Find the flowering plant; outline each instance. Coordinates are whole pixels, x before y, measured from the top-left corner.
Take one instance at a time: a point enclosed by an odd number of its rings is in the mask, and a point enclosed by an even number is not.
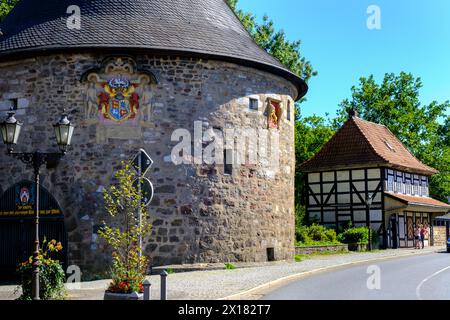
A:
[[[61,242],[54,240],[48,242],[45,238],[39,250],[38,263],[39,267],[40,297],[43,300],[59,300],[65,298],[66,293],[64,285],[65,281],[65,273],[59,261],[53,259],[53,256],[63,249]],[[17,271],[21,278],[21,284],[17,289],[22,289],[22,294],[19,298],[19,300],[32,300],[32,284],[33,262],[33,257],[31,256],[28,260],[19,264]]]

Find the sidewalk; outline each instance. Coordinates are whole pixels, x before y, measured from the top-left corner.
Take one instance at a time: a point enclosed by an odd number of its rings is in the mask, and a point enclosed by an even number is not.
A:
[[[175,300],[198,300],[233,299],[256,299],[265,291],[311,273],[330,270],[352,264],[416,255],[422,255],[445,250],[445,247],[430,247],[423,250],[406,249],[388,250],[366,253],[354,253],[324,256],[316,256],[300,262],[283,262],[256,264],[252,267],[247,263],[241,268],[237,263],[238,268],[233,270],[212,270],[198,271],[170,274],[168,278],[168,299]],[[69,299],[80,300],[102,300],[104,291],[108,287],[109,280],[99,280],[101,281],[85,282],[80,284],[81,290],[69,290]],[[18,296],[14,294],[15,286],[0,286],[0,300],[14,299]],[[158,275],[147,277],[152,285],[152,299],[159,299],[160,280]],[[216,269],[217,265],[211,268]]]

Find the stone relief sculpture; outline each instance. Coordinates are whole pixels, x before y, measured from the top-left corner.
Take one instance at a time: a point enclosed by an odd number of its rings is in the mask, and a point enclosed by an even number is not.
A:
[[[88,84],[88,88],[86,92],[85,105],[85,117],[86,119],[90,119],[96,115],[98,108],[99,98],[98,100],[97,90],[95,82],[89,82]]]
[[[149,121],[151,120],[153,111],[152,107],[153,93],[151,89],[149,84],[144,84],[139,92],[139,94],[141,98],[141,106],[140,108],[141,114],[140,114],[142,122]]]

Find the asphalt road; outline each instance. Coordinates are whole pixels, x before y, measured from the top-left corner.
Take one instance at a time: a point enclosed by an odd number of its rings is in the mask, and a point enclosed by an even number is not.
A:
[[[432,300],[450,300],[450,253],[433,253],[428,255],[417,256],[377,262],[340,269],[307,277],[277,289],[263,296],[263,300]]]

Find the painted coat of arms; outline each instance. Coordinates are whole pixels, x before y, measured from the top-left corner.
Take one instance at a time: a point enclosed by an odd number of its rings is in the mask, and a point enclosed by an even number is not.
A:
[[[137,126],[139,124],[143,125],[151,120],[152,114],[152,106],[153,94],[152,85],[156,84],[157,80],[153,73],[138,69],[133,59],[125,57],[113,57],[104,61],[101,68],[88,71],[83,76],[82,81],[87,83],[87,88],[85,102],[85,117],[88,122],[94,122],[96,117],[100,123],[109,127],[118,125],[129,127]]]
[[[118,123],[121,124],[126,121],[135,119],[139,111],[139,96],[135,91],[135,85],[131,84],[130,81],[122,77],[113,78],[103,85],[104,91],[99,94],[100,101],[99,106],[99,110],[103,117]]]

